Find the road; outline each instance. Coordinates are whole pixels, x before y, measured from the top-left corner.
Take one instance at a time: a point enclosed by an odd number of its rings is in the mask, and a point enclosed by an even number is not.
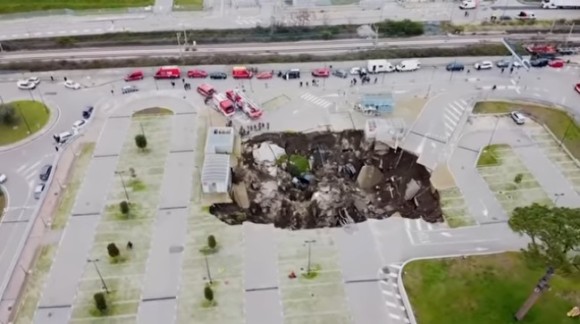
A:
[[[457,143],[465,121],[451,123],[445,116],[458,109],[469,110],[468,100],[488,96],[493,83],[504,87],[493,95],[508,98],[523,96],[545,100],[553,100],[563,105],[577,98],[569,86],[577,79],[578,70],[570,66],[561,71],[549,68],[520,72],[515,75],[501,74],[498,70],[450,74],[440,67],[450,59],[423,59],[425,68],[413,73],[387,75],[374,87],[387,88],[401,95],[433,96],[419,119],[412,127],[419,139],[404,144],[415,150],[422,143],[425,148],[420,156],[427,161],[446,161],[454,151],[452,145],[445,146],[446,142]],[[424,222],[391,220],[357,226],[362,234],[369,230],[375,234],[360,242],[348,233],[336,232],[345,241],[341,245],[342,265],[347,288],[354,316],[362,323],[368,323],[369,314],[392,321],[392,315],[403,318],[404,313],[391,313],[360,301],[359,294],[371,291],[379,296],[385,295],[377,287],[356,282],[368,279],[379,280],[377,268],[393,264],[392,272],[402,262],[410,258],[432,255],[463,254],[474,252],[488,252],[519,248],[525,242],[505,231],[505,224],[479,226],[472,229],[452,230],[429,225]],[[99,118],[110,116],[118,102],[131,103],[133,97],[119,97],[118,89],[125,84],[121,78],[129,69],[94,71],[64,71],[52,74],[61,81],[64,75],[81,82],[86,88],[78,91],[65,90],[60,83],[47,82],[51,73],[42,73],[43,82],[33,95],[38,99],[41,93],[49,105],[60,110],[60,117],[46,135],[21,147],[0,153],[10,179],[7,186],[11,198],[8,217],[18,219],[19,206],[35,206],[27,202],[37,166],[52,158],[53,151],[50,134],[68,129],[86,104],[95,104],[99,111]],[[347,80],[332,78],[327,80],[323,89],[300,89],[297,84],[280,80],[254,81],[251,90],[263,102],[269,99],[272,91],[281,91],[306,100],[304,105],[300,98],[289,110],[267,111],[273,128],[306,129],[319,125],[318,114],[331,123],[337,115],[321,116],[327,110],[315,105],[327,106],[324,100],[339,101],[341,97],[320,99],[324,94],[339,92],[346,88]],[[68,291],[64,304],[71,304],[77,281],[70,274],[69,260],[62,259],[56,269],[65,269],[58,278],[71,281],[61,283]],[[24,97],[14,85],[12,81],[25,75],[4,75],[0,82],[5,102]],[[182,94],[182,90],[172,90],[168,82],[156,82],[148,78],[138,83],[144,95],[155,93],[155,88]],[[15,243],[3,245],[0,263],[5,264],[14,257]],[[22,230],[8,224],[1,224],[0,233],[19,238]],[[360,249],[349,248],[350,244],[359,245],[361,249],[375,249],[377,253],[368,255],[369,261],[360,260]],[[245,84],[241,81],[226,80],[215,83],[220,87]],[[479,58],[457,58],[470,66]],[[335,63],[336,68],[348,68],[357,63]],[[302,94],[305,90],[320,97],[315,100]],[[490,233],[502,233],[502,241],[491,238]],[[306,70],[319,65],[315,63],[299,65]],[[91,239],[90,234],[80,231],[75,234]],[[64,235],[63,242],[73,242],[75,238]],[[279,69],[281,65],[267,65],[265,69]],[[6,279],[10,274],[4,269],[0,276]],[[423,136],[427,133],[438,140],[431,140]],[[305,116],[298,112],[298,105],[304,109]],[[200,67],[206,69],[224,69],[224,67]],[[203,80],[192,80],[194,86]],[[30,214],[22,213],[21,221]],[[465,82],[470,78],[478,79],[471,82]],[[53,289],[54,294],[64,290]],[[82,264],[74,263],[77,270]],[[511,81],[517,78],[516,87]],[[86,194],[79,199],[89,199]],[[448,126],[454,126],[450,134]],[[263,91],[265,85],[269,90]]]
[[[195,51],[184,52],[177,46],[156,46],[92,48],[32,51],[6,52],[0,53],[1,61],[10,62],[44,60],[59,60],[68,59],[77,60],[86,59],[119,58],[162,56],[178,57],[182,55],[193,55],[200,56],[226,54],[244,54],[248,55],[257,54],[290,54],[295,55],[304,53],[311,54],[328,54],[361,50],[382,48],[386,49],[395,47],[404,48],[445,47],[455,47],[479,44],[501,43],[503,36],[487,35],[477,35],[475,36],[446,36],[420,37],[405,39],[380,39],[376,44],[371,40],[352,39],[325,41],[311,41],[268,43],[213,44],[209,45],[197,45]],[[515,34],[508,37],[515,40],[530,40],[530,35],[523,34],[521,35]],[[563,40],[562,36],[548,36],[543,38],[546,41],[559,41]],[[572,42],[580,41],[580,36],[575,35],[567,39]]]
[[[203,12],[168,12],[166,7],[150,11],[141,10],[136,13],[124,14],[43,16],[31,18],[7,19],[0,21],[0,40],[77,35],[100,34],[112,32],[138,32],[172,30],[251,28],[257,26],[269,26],[272,21],[280,24],[293,25],[301,24],[297,18],[297,13],[304,9],[276,5],[273,1],[264,2],[252,1],[244,5],[234,1],[222,2]],[[392,1],[379,5],[372,3],[348,6],[324,6],[310,11],[306,25],[368,24],[387,19],[397,20],[406,19],[425,21],[451,21],[462,24],[487,20],[493,14],[498,15],[505,14],[514,16],[523,9],[530,9],[516,2],[499,1],[495,4],[485,4],[476,10],[472,10],[470,16],[465,16],[454,1],[430,2],[396,2]],[[568,19],[577,18],[578,10],[544,10],[536,9],[537,19]]]

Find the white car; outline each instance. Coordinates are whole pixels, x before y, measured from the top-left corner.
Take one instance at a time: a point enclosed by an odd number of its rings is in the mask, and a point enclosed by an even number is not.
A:
[[[39,184],[34,188],[34,198],[38,200],[41,196],[45,188],[45,184],[43,183]]]
[[[0,184],[4,184],[7,180],[7,176],[4,174],[0,173]]]
[[[474,68],[477,70],[485,70],[492,69],[493,67],[493,63],[490,61],[483,61],[474,64]]]
[[[77,90],[81,88],[80,84],[71,80],[68,80],[64,82],[64,86],[69,89]]]
[[[19,89],[26,90],[31,90],[36,88],[36,84],[28,81],[29,80],[20,80],[17,82],[17,86]]]
[[[39,77],[33,76],[31,77],[29,77],[27,81],[31,83],[35,83],[33,84],[37,85],[41,82],[40,81]]]
[[[525,122],[525,116],[521,113],[517,111],[514,111],[510,113],[510,116],[517,125],[523,125]]]
[[[72,127],[73,131],[77,132],[85,126],[87,122],[85,121],[87,120],[78,120],[74,122]]]
[[[367,70],[364,68],[358,67],[354,67],[352,68],[351,68],[349,73],[352,75],[354,75],[367,74]]]

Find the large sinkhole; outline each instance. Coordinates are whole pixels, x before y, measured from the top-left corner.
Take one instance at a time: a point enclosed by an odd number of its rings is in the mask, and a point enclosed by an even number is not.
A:
[[[233,170],[232,198],[235,203],[227,204],[213,204],[209,212],[228,224],[240,224],[244,221],[268,224],[272,223],[278,228],[299,229],[345,226],[350,223],[364,221],[368,218],[382,219],[396,215],[414,219],[421,218],[428,222],[443,222],[438,192],[431,185],[429,172],[424,166],[417,164],[417,157],[403,150],[364,141],[364,131],[350,130],[336,133],[329,132],[303,133],[267,133],[256,136],[242,143],[242,159]]]

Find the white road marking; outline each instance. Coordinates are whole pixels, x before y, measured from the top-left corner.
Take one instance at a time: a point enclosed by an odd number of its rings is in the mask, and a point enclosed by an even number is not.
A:
[[[400,265],[394,264],[392,264],[390,265],[388,266],[395,269],[400,269],[403,267]]]
[[[401,320],[401,317],[397,315],[389,313],[389,316],[394,319]]]
[[[448,237],[452,237],[452,234],[451,234],[447,232],[441,232],[440,234],[443,236]]]
[[[397,305],[391,302],[385,301],[385,304],[390,307],[395,308],[397,308]]]
[[[389,276],[394,277],[392,278],[397,278],[398,276],[398,274],[394,273],[391,272],[390,274],[389,272]]]
[[[455,126],[457,123],[458,122],[454,120],[449,117],[449,115],[445,114],[444,117],[445,118],[451,123],[451,125]]]

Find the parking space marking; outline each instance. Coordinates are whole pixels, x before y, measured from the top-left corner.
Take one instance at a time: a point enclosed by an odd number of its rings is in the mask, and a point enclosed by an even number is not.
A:
[[[328,108],[333,103],[318,97],[310,93],[304,93],[301,97],[302,99],[310,102],[314,104],[324,108]]]

